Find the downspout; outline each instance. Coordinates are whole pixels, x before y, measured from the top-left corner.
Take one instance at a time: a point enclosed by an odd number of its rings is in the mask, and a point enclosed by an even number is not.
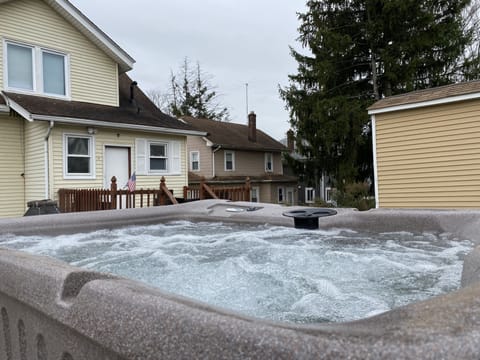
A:
[[[215,153],[223,147],[220,144],[214,151],[213,149],[212,156],[212,177],[214,177],[216,176],[215,165]]]
[[[48,142],[53,128],[54,126],[54,121],[50,121],[45,138],[45,197],[46,199],[50,199],[49,188],[49,177],[50,173],[49,162],[49,146]]]

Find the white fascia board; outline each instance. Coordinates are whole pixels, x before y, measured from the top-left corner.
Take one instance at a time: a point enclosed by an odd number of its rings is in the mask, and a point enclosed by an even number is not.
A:
[[[376,130],[376,120],[375,115],[371,115],[372,133],[372,142],[373,154],[374,176],[374,187],[375,195],[374,193],[376,204],[376,208],[379,208],[379,198],[378,177],[378,165],[377,161]]]
[[[44,0],[56,10],[73,25],[98,46],[112,56],[119,66],[123,73],[132,69],[135,62],[136,61],[97,26],[74,6],[70,2],[63,0]]]
[[[69,124],[91,126],[103,127],[120,129],[131,130],[166,133],[170,134],[183,135],[205,136],[207,134],[204,132],[189,130],[176,129],[161,127],[149,126],[132,124],[116,123],[111,122],[87,119],[73,118],[63,117],[44,115],[32,114],[32,119],[39,121],[52,121],[60,123]]]
[[[25,109],[21,106],[12,100],[8,98],[6,98],[7,104],[9,108],[13,110],[21,116],[26,120],[32,122],[33,120],[32,114]]]
[[[379,109],[369,110],[367,114],[372,115],[390,112],[406,110],[420,108],[430,106],[445,104],[456,102],[476,99],[480,99],[480,93],[469,94],[456,96],[421,102],[394,106]]]
[[[206,146],[209,147],[213,147],[214,145],[214,143],[213,143],[204,136],[204,137],[201,138],[206,142]]]

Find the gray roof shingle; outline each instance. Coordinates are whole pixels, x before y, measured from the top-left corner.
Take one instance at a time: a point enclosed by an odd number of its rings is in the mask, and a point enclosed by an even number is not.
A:
[[[256,131],[256,141],[254,142],[250,141],[248,137],[248,126],[229,122],[223,122],[206,119],[190,117],[182,117],[183,120],[197,130],[207,132],[207,139],[217,146],[222,146],[223,148],[232,149],[256,151],[272,151],[279,152],[288,150],[285,146],[262,131],[258,129]]]
[[[130,100],[130,85],[133,81],[125,74],[119,75],[119,102],[120,106],[110,106],[77,101],[71,101],[44,97],[32,95],[27,95],[8,92],[4,92],[5,96],[19,105],[31,114],[38,115],[52,116],[62,118],[78,119],[100,121],[113,124],[128,124],[188,131],[195,131],[192,127],[185,123],[160,111],[138,87],[135,88],[135,100],[132,104]]]
[[[465,82],[421,90],[393,96],[387,97],[376,102],[367,109],[370,111],[385,109],[391,107],[425,102],[449,98],[459,96],[480,93],[480,80]]]

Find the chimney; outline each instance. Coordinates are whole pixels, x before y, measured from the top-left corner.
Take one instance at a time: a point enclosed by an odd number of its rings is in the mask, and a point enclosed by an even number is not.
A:
[[[248,115],[248,140],[252,142],[256,142],[256,115],[252,110]]]
[[[287,147],[290,153],[293,153],[295,149],[295,142],[294,133],[292,129],[288,130],[286,136],[287,134]]]

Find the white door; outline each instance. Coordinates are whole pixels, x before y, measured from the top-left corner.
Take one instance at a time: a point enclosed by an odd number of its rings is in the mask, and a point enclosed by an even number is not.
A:
[[[111,185],[111,179],[114,175],[117,179],[117,189],[119,190],[124,189],[126,185],[129,178],[129,155],[130,149],[125,147],[105,147],[105,168],[104,185],[106,189],[109,189]]]

